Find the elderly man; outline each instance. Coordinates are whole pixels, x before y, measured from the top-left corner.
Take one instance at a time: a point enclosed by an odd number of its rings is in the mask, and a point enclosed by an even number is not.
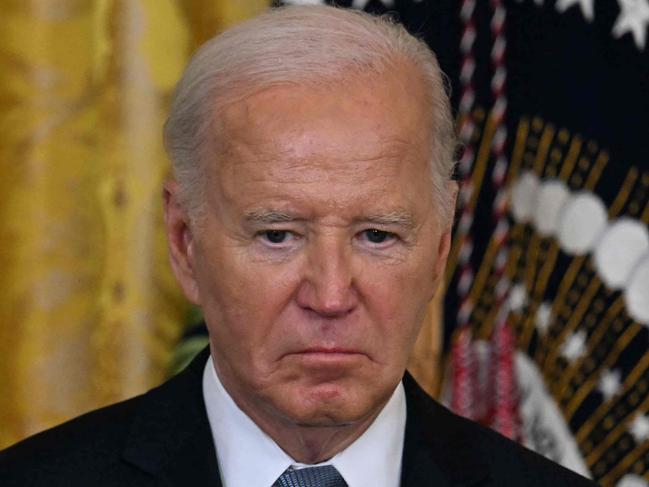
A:
[[[427,46],[388,20],[328,7],[291,7],[265,13],[211,40],[196,53],[178,86],[164,136],[176,177],[164,187],[166,225],[173,270],[188,299],[202,308],[210,335],[210,347],[181,374],[145,395],[90,414],[35,437],[5,452],[0,463],[1,485],[94,486],[212,485],[239,486],[331,486],[590,485],[587,481],[470,422],[455,417],[424,394],[404,371],[427,305],[437,287],[447,258],[456,186],[450,179],[455,143],[448,100],[437,62]]]

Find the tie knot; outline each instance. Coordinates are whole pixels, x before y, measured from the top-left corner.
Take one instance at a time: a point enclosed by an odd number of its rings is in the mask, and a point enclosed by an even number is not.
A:
[[[310,467],[299,469],[289,468],[281,475],[273,485],[273,487],[347,487],[347,484],[337,470],[331,465],[324,465],[326,466]]]

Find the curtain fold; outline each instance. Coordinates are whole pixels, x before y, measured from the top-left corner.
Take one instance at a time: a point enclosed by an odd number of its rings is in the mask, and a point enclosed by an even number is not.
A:
[[[0,447],[93,408],[140,393],[166,377],[171,354],[187,320],[188,307],[170,274],[162,228],[160,190],[169,167],[160,138],[170,93],[194,47],[227,25],[252,14],[266,5],[263,1],[83,0],[0,0],[0,194],[0,389]]]

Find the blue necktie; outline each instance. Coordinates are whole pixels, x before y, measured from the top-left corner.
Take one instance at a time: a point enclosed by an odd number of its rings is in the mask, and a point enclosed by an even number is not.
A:
[[[311,467],[296,469],[289,468],[281,475],[273,485],[273,487],[347,487],[346,482],[338,472],[332,465],[324,465],[326,466]]]

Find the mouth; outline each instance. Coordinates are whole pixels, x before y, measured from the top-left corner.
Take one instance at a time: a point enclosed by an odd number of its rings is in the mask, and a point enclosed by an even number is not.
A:
[[[287,354],[287,357],[299,360],[302,364],[306,364],[321,366],[332,365],[351,365],[359,360],[367,357],[367,355],[359,350],[341,347],[310,347]]]
[[[312,354],[335,355],[346,355],[361,354],[361,352],[357,350],[338,347],[310,347],[297,353],[304,354]]]

